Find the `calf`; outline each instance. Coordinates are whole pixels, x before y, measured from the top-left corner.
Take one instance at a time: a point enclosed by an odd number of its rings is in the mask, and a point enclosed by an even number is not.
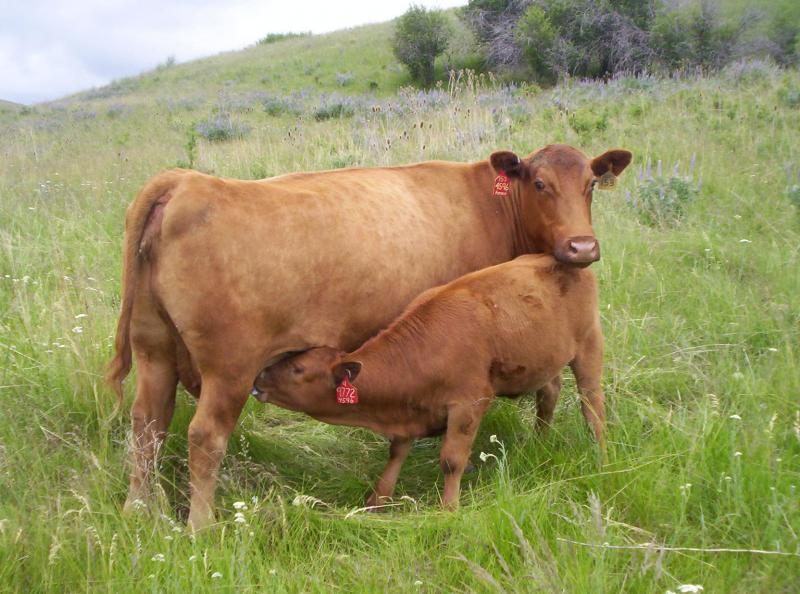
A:
[[[527,255],[461,277],[445,285],[425,291],[386,329],[350,354],[328,347],[316,347],[281,361],[261,371],[255,380],[253,394],[258,400],[307,414],[323,422],[365,427],[391,438],[390,460],[366,504],[375,505],[393,493],[398,474],[415,438],[444,435],[440,459],[445,478],[443,505],[451,509],[458,506],[460,483],[482,417],[497,395],[518,395],[536,390],[539,426],[550,423],[560,390],[560,373],[567,364],[573,369],[581,397],[583,414],[602,448],[605,413],[601,379],[603,342],[598,310],[597,281],[591,269],[562,264],[549,255]]]

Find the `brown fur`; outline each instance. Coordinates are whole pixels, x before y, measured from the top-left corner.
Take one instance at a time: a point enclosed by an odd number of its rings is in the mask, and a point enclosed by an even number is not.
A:
[[[107,378],[121,399],[123,381],[134,359],[139,373],[133,407],[133,469],[126,508],[150,495],[155,455],[171,420],[179,379],[199,400],[189,431],[189,461],[192,498],[189,522],[196,529],[212,521],[216,473],[254,376],[262,366],[291,352],[325,344],[352,350],[396,316],[419,292],[467,273],[530,252],[544,252],[570,259],[564,247],[572,236],[592,236],[589,207],[590,186],[597,163],[624,161],[627,151],[610,151],[592,160],[570,146],[556,145],[542,149],[546,154],[570,154],[568,169],[555,161],[531,165],[532,157],[520,161],[512,152],[495,153],[490,161],[468,164],[433,162],[397,167],[298,173],[257,181],[222,179],[191,171],[168,171],[150,180],[128,209],[124,253],[123,296],[114,358],[109,365]],[[491,197],[496,158],[516,158],[510,197]],[[537,175],[549,184],[544,194],[531,186]]]
[[[260,400],[305,413],[325,422],[365,427],[390,437],[394,443],[445,432],[440,462],[445,475],[444,506],[453,507],[458,503],[459,483],[483,414],[497,396],[539,391],[539,423],[549,424],[558,395],[561,370],[571,365],[582,397],[584,415],[598,442],[603,444],[604,402],[601,386],[602,342],[595,275],[589,270],[563,265],[546,255],[529,255],[466,275],[448,284],[425,292],[390,327],[349,355],[328,347],[315,348],[263,370],[256,379],[255,390]],[[360,372],[350,374],[359,394],[358,404],[338,405],[334,394],[341,365],[360,364]],[[394,484],[382,479],[368,501],[373,504],[392,494]],[[403,463],[393,458],[389,465]]]

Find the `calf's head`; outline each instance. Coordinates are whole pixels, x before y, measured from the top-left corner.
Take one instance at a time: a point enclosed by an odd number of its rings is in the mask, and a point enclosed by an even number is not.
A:
[[[490,162],[496,173],[504,172],[512,183],[512,199],[520,202],[519,216],[524,230],[536,251],[552,254],[559,262],[579,266],[586,266],[600,259],[600,247],[592,229],[591,206],[594,187],[600,178],[606,180],[621,174],[631,161],[632,155],[629,151],[620,149],[610,150],[594,158],[589,158],[580,151],[568,145],[549,145],[523,159],[510,151],[499,151],[491,155]]]
[[[342,361],[343,352],[333,348],[324,346],[310,349],[301,353],[288,356],[261,371],[255,379],[252,395],[260,401],[273,403],[294,410],[312,413],[316,410],[322,410],[335,403],[335,389],[345,376],[350,380],[354,380],[360,371],[361,363],[351,361]]]

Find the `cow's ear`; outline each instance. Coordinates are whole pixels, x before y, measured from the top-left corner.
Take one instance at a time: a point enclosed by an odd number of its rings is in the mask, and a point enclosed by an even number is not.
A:
[[[339,363],[333,367],[332,372],[335,384],[339,385],[346,376],[350,382],[355,380],[361,370],[362,364],[357,361],[348,361]]]
[[[491,154],[490,159],[490,163],[496,174],[503,172],[510,178],[521,178],[524,174],[525,169],[519,157],[513,151],[498,151]]]
[[[591,162],[591,168],[596,177],[600,177],[610,171],[615,176],[619,176],[630,163],[632,159],[632,152],[622,149],[614,149],[606,152],[601,155],[594,158]]]

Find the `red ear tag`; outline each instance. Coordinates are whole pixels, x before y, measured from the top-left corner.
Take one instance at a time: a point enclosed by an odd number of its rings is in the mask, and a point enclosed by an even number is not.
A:
[[[336,389],[336,399],[338,404],[358,404],[358,392],[356,387],[351,384],[347,375],[345,375]]]
[[[509,179],[506,175],[504,171],[500,170],[498,174],[494,181],[493,192],[493,196],[504,197],[509,195]]]

